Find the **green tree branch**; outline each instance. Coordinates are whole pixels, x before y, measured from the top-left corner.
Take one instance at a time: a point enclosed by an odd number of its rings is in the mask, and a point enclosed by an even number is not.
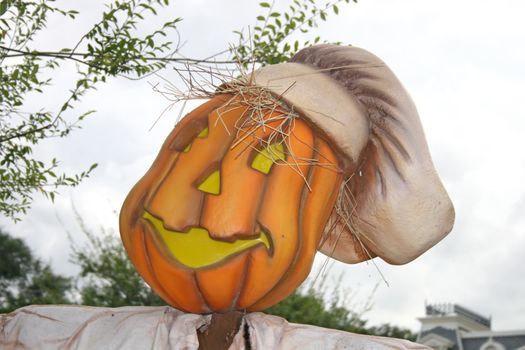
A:
[[[56,51],[38,50],[32,47],[37,34],[45,31],[49,16],[53,14],[75,20],[80,14],[74,10],[66,10],[54,5],[55,0],[1,0],[0,5],[0,213],[16,221],[29,209],[36,192],[53,200],[61,187],[78,185],[91,174],[96,164],[77,174],[60,173],[60,164],[58,160],[46,161],[33,156],[33,150],[45,139],[66,137],[82,125],[82,120],[91,115],[94,111],[79,113],[75,110],[81,98],[111,77],[124,77],[130,79],[140,79],[169,67],[179,72],[194,71],[198,76],[211,70],[220,71],[222,66],[232,70],[287,61],[298,49],[320,41],[319,37],[305,41],[293,40],[295,33],[307,33],[318,26],[318,22],[326,20],[329,12],[339,14],[339,5],[351,0],[292,0],[286,10],[276,11],[274,3],[260,2],[261,15],[257,15],[253,31],[247,36],[242,30],[237,31],[238,45],[204,59],[186,58],[179,55],[179,44],[169,40],[169,33],[178,36],[177,25],[182,19],[174,18],[160,25],[156,29],[144,34],[140,28],[147,20],[147,16],[155,17],[159,11],[169,6],[169,0],[111,0],[97,22],[71,46]],[[66,92],[63,101],[55,108],[28,109],[31,94],[42,94],[53,82],[53,70],[64,69],[67,62],[77,65],[77,73],[72,88]]]

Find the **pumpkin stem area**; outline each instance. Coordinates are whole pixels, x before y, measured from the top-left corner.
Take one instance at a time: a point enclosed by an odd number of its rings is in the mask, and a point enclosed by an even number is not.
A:
[[[232,311],[223,314],[215,313],[213,314],[209,325],[204,326],[199,329],[197,333],[199,342],[199,350],[227,350],[231,345],[235,336],[240,330],[243,318],[245,314],[244,312],[236,311]],[[249,339],[249,334],[244,334],[245,349],[251,349],[251,345]],[[248,332],[248,327],[244,326],[243,332]]]

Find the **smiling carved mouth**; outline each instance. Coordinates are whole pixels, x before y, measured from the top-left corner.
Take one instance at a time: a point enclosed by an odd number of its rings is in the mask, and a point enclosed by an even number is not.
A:
[[[157,218],[145,211],[142,217],[153,225],[155,229],[160,235],[166,246],[177,261],[186,266],[194,269],[209,266],[219,262],[230,256],[258,245],[263,244],[270,252],[271,246],[268,234],[261,229],[259,237],[251,239],[238,239],[232,242],[218,240],[211,238],[207,230],[203,228],[196,227],[192,228],[187,232],[182,232],[172,231],[165,228],[162,220]]]

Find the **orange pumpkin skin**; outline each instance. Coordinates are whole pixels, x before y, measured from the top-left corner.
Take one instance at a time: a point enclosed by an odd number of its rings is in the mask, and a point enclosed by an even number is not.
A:
[[[250,107],[231,95],[219,95],[188,114],[169,135],[150,169],[131,191],[125,201],[120,216],[120,232],[126,250],[131,260],[144,279],[166,302],[183,311],[194,313],[227,312],[233,310],[259,311],[275,304],[293,292],[308,275],[322,234],[335,202],[343,178],[338,160],[329,144],[323,139],[302,119],[296,119],[284,126],[288,131],[282,142],[286,149],[286,160],[274,162],[267,174],[252,168],[252,160],[271,131],[283,126],[278,120],[280,112],[273,111],[264,113],[265,127],[243,130]],[[192,228],[204,228],[214,241],[229,242],[256,237],[261,229],[269,235],[270,249],[260,244],[228,256],[214,264],[193,269],[180,262],[168,248],[154,225],[143,216],[146,212],[163,223],[164,228],[171,231],[186,232]],[[214,169],[220,173],[220,192],[216,194],[202,192],[198,186]],[[207,133],[201,137],[206,127]]]

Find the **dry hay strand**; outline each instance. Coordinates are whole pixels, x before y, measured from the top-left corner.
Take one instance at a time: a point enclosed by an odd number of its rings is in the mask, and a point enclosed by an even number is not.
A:
[[[157,119],[155,124],[164,113],[172,109],[176,103],[183,101],[183,108],[186,101],[198,99],[209,99],[220,94],[233,96],[218,111],[218,117],[215,123],[222,123],[228,134],[235,133],[235,137],[230,149],[240,149],[239,155],[248,150],[260,153],[272,144],[282,144],[284,151],[285,159],[278,159],[270,152],[266,153],[277,166],[288,166],[296,172],[303,180],[307,186],[311,190],[307,175],[302,172],[301,165],[308,165],[320,166],[334,169],[334,171],[341,171],[337,164],[333,164],[327,161],[323,162],[313,158],[298,157],[291,151],[290,140],[294,130],[296,120],[301,118],[300,114],[286,104],[280,96],[276,96],[267,89],[254,85],[251,80],[252,72],[244,71],[239,65],[237,70],[219,70],[214,67],[192,64],[176,71],[185,88],[180,89],[164,77],[159,76],[163,83],[162,87],[158,84],[152,85],[153,90],[161,94],[171,102]],[[246,110],[236,123],[234,131],[228,129],[222,118],[222,114],[241,107],[246,108]],[[319,154],[319,159],[327,158],[312,146],[314,154]],[[183,114],[181,109],[177,123]],[[260,138],[259,134],[266,135]],[[240,75],[235,74],[240,71]]]
[[[330,251],[327,255],[327,257],[317,275],[321,275],[327,268],[330,257],[334,254],[340,239],[343,234],[351,234],[354,242],[357,242],[356,252],[360,250],[367,258],[367,264],[371,262],[385,285],[389,286],[387,279],[375,261],[374,256],[368,247],[376,245],[373,240],[359,229],[358,223],[362,221],[358,214],[357,209],[358,204],[351,190],[349,183],[356,173],[353,173],[345,179],[341,185],[332,214],[331,220],[328,223],[329,227],[325,231],[318,247],[321,247],[326,244],[331,244]]]

